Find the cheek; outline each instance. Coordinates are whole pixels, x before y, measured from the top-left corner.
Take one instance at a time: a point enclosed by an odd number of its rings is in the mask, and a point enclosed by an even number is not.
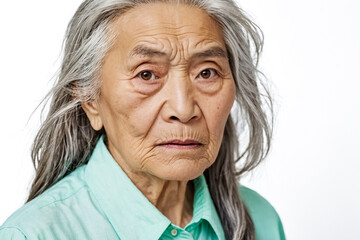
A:
[[[149,99],[144,95],[139,93],[134,86],[132,75],[123,74],[124,70],[118,70],[118,66],[127,65],[123,62],[120,62],[119,58],[115,57],[111,55],[105,62],[102,71],[102,86],[101,90],[102,102],[103,105],[101,111],[105,129],[108,128],[108,132],[119,138],[139,137],[147,132],[154,117],[154,113],[157,110],[149,103]]]
[[[203,105],[202,107],[203,113],[207,123],[209,130],[210,134],[218,139],[221,139],[223,134],[224,128],[232,107],[235,99],[235,86],[232,82],[228,82],[221,91],[214,95],[205,97],[201,100]]]
[[[152,103],[151,99],[147,98],[136,92],[133,89],[130,82],[123,81],[116,85],[112,85],[110,91],[104,92],[105,100],[107,106],[107,110],[103,117],[103,118],[108,119],[109,126],[120,136],[121,135],[131,137],[140,137],[144,135],[149,131],[158,111],[158,106]]]
[[[110,151],[116,159],[121,159],[125,161],[127,165],[134,169],[141,169],[145,161],[152,156],[153,146],[148,144],[145,139],[149,132],[157,115],[158,107],[150,98],[144,98],[133,92],[131,88],[124,86],[114,85],[103,94],[104,97],[101,102],[101,113],[104,125],[109,141],[109,146],[111,142],[112,147]]]
[[[216,94],[209,96],[204,96],[199,99],[199,104],[203,112],[204,117],[208,128],[210,144],[208,150],[208,154],[213,161],[215,161],[219,151],[221,144],[226,123],[235,99],[235,85],[231,81],[226,85]]]

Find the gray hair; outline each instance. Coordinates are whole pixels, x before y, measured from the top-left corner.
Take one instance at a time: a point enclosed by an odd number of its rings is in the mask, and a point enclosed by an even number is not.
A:
[[[99,71],[102,65],[102,61],[113,42],[114,34],[109,34],[109,25],[118,16],[137,5],[159,1],[164,2],[182,3],[196,6],[204,10],[217,21],[222,28],[229,57],[229,61],[236,86],[236,102],[239,109],[239,116],[229,116],[225,128],[222,144],[215,163],[204,172],[210,192],[218,213],[227,239],[255,239],[255,233],[254,226],[247,209],[239,194],[238,183],[240,176],[256,167],[265,157],[269,151],[272,132],[272,103],[268,92],[261,81],[257,65],[263,42],[263,36],[261,31],[236,4],[233,0],[85,0],[80,6],[70,22],[66,31],[64,53],[58,78],[54,86],[46,97],[46,102],[50,102],[50,109],[33,143],[31,156],[36,172],[27,201],[35,198],[78,167],[87,163],[94,147],[104,130],[97,131],[93,130],[86,115],[81,106],[82,102],[94,100],[99,96],[100,86]],[[240,153],[235,123],[232,117],[239,117],[246,127],[248,140]],[[271,111],[266,114],[265,106]],[[240,166],[236,167],[239,162]]]

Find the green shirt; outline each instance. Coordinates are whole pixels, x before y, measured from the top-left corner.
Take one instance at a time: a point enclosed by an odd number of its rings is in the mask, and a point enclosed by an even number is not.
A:
[[[135,186],[111,156],[101,138],[95,148],[88,164],[80,167],[39,196],[25,205],[10,216],[0,228],[0,240],[17,239],[44,239],[48,240],[55,239],[121,239],[125,240],[142,239],[225,239],[222,226],[209,192],[205,179],[203,175],[194,180],[195,191],[193,211],[193,219],[184,229],[173,224],[153,205],[147,199]],[[277,213],[267,201],[255,192],[245,187],[240,187],[240,193],[248,208],[255,225],[257,240],[285,239],[281,223]]]

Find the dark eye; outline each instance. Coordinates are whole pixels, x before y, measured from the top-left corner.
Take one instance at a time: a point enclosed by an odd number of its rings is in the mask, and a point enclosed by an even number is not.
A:
[[[140,78],[143,80],[147,81],[154,80],[156,78],[153,72],[149,71],[143,71],[139,73],[138,76]]]
[[[200,78],[204,79],[208,79],[212,78],[217,75],[217,73],[215,69],[204,69],[206,70],[202,70],[198,76]]]

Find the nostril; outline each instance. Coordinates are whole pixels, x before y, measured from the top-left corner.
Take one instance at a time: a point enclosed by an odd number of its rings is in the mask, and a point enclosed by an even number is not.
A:
[[[171,120],[180,121],[184,120],[184,119],[179,118],[176,116],[171,116],[170,118]],[[192,118],[190,119],[185,120],[186,121],[192,120],[197,118],[197,116],[192,116],[194,117],[190,117]]]

